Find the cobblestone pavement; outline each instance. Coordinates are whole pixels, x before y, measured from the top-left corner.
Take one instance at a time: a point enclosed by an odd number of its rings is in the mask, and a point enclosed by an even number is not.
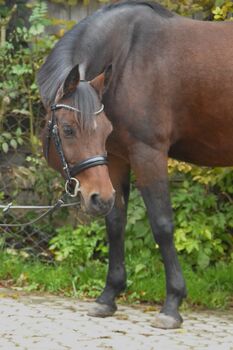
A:
[[[155,312],[152,307],[144,306],[136,307],[120,306],[114,317],[102,319],[87,317],[87,309],[91,303],[87,302],[53,296],[24,295],[0,290],[0,349],[9,350],[17,349],[44,350],[66,350],[71,349],[80,350],[84,349],[99,350],[180,350],[194,349],[203,350],[209,349],[214,350],[233,350],[233,315],[229,312],[222,313],[194,312],[184,314],[184,323],[183,328],[176,330],[163,330],[152,328],[151,323]]]

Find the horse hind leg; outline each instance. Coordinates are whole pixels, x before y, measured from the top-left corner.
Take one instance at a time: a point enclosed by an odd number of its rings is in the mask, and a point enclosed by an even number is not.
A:
[[[88,312],[88,316],[101,317],[105,317],[112,316],[117,309],[115,298],[126,288],[126,274],[124,260],[124,235],[126,222],[127,208],[129,193],[129,166],[115,158],[109,156],[109,171],[113,186],[116,191],[116,198],[114,206],[111,212],[106,217],[106,226],[109,244],[109,264],[105,288],[94,304],[91,307]]]

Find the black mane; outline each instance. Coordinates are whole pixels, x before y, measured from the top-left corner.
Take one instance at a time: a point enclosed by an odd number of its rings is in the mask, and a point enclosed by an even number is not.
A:
[[[93,21],[101,22],[109,11],[123,7],[127,7],[146,6],[153,10],[158,15],[167,18],[174,16],[172,13],[159,4],[152,1],[130,0],[124,1],[113,4],[107,5],[90,16],[87,17],[82,20],[63,36],[63,38],[58,41],[42,66],[39,71],[37,77],[41,98],[46,108],[53,104],[55,99],[56,93],[68,74],[75,65],[85,61],[87,57],[96,57],[96,52],[94,52],[96,42],[100,41],[102,33],[93,31],[91,27]],[[90,39],[89,33],[93,33]]]
[[[166,18],[169,18],[174,16],[174,14],[158,3],[148,0],[149,1],[135,0],[123,0],[109,5],[107,5],[102,9],[105,11],[112,10],[112,9],[121,7],[126,6],[136,6],[140,5],[142,6],[146,6],[150,8],[154,11],[159,15]]]

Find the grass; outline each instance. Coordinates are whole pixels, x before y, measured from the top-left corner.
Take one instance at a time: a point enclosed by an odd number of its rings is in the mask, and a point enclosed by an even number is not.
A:
[[[233,261],[226,263],[221,262],[215,266],[209,267],[204,270],[194,270],[180,257],[183,272],[187,287],[188,295],[184,303],[185,307],[194,307],[214,309],[227,309],[233,306]],[[129,267],[133,269],[130,274],[130,282],[129,291],[127,291],[133,295],[128,297],[131,300],[138,299],[141,301],[150,301],[160,303],[164,300],[165,294],[165,279],[163,265],[159,258],[154,257],[139,273],[135,273],[135,269],[131,263]],[[137,262],[134,258],[134,266],[137,266]]]
[[[189,304],[194,305],[202,306],[214,309],[225,309],[233,306],[233,263],[232,261],[228,264],[220,263],[215,267],[211,267],[201,271],[194,273],[191,269],[186,267],[184,272],[187,279],[188,294],[188,298],[187,300]]]
[[[0,279],[3,286],[29,291],[44,291],[58,294],[81,297],[89,297],[94,298],[99,295],[104,286],[107,264],[99,262],[98,260],[90,260],[84,268],[71,263],[66,263],[46,264],[36,260],[29,260],[19,255],[13,255],[3,251],[0,254]],[[194,271],[181,257],[181,263],[187,285],[188,295],[183,307],[194,307],[214,309],[227,309],[233,306],[233,261],[226,263],[220,263],[203,271]],[[152,257],[148,259],[144,265],[139,257],[127,256],[128,287],[126,292],[121,296],[121,302],[128,302],[133,303],[142,302],[162,303],[165,295],[165,282],[162,262],[159,257]]]

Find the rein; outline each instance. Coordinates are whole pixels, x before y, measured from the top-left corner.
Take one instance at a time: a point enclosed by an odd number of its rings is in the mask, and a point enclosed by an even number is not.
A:
[[[101,155],[97,155],[82,161],[78,163],[71,167],[67,164],[62,146],[61,138],[60,138],[56,115],[55,116],[55,111],[63,108],[71,111],[80,112],[80,109],[64,104],[55,104],[51,106],[52,116],[48,123],[48,131],[46,141],[45,152],[45,156],[48,162],[49,158],[50,141],[53,139],[55,147],[60,159],[64,173],[66,182],[65,185],[65,191],[68,195],[75,198],[80,190],[80,182],[74,177],[79,173],[88,168],[100,165],[106,165],[108,162],[106,156]],[[100,109],[93,113],[93,115],[97,115],[101,113],[104,108],[103,104]]]
[[[52,213],[56,210],[62,207],[67,207],[76,205],[80,205],[80,202],[69,203],[67,204],[64,203],[65,197],[69,196],[65,192],[62,196],[54,205],[50,206],[13,206],[12,203],[7,204],[9,205],[4,206],[0,205],[0,209],[3,209],[3,213],[5,214],[11,209],[48,209],[47,211],[40,215],[36,218],[28,222],[21,224],[0,224],[0,227],[23,227],[34,224],[35,223],[43,218],[48,215]]]

